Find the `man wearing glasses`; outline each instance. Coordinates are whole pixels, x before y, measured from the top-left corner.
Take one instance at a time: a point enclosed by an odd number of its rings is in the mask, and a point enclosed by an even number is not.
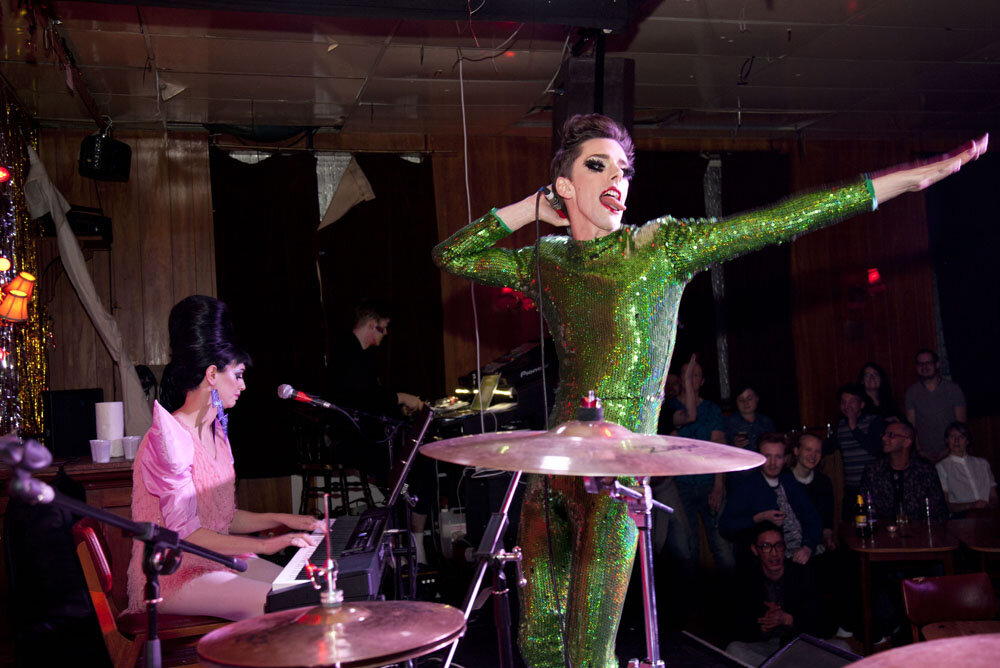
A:
[[[948,517],[948,511],[940,480],[933,466],[912,455],[915,431],[911,424],[899,421],[887,424],[882,437],[883,451],[887,457],[866,467],[862,477],[861,490],[863,495],[871,494],[876,517],[882,525],[889,524],[904,517],[911,521],[923,520],[926,516],[929,503],[931,521],[945,521]]]
[[[781,529],[773,523],[766,521],[756,524],[750,548],[758,563],[738,581],[733,610],[733,628],[736,639],[725,648],[727,653],[753,666],[758,665],[798,634],[805,633],[822,636],[822,599],[812,574],[806,567],[785,558],[786,546]]]
[[[334,459],[348,467],[359,467],[374,478],[379,485],[386,484],[390,467],[385,417],[397,422],[402,416],[401,408],[411,412],[419,411],[423,405],[420,398],[409,393],[392,391],[381,383],[371,351],[380,345],[387,334],[390,321],[388,306],[377,302],[364,300],[356,307],[353,328],[336,339],[331,347],[325,398],[340,406],[361,412],[360,418],[355,425],[339,414],[329,414],[329,433],[334,445]]]
[[[945,431],[948,425],[954,421],[967,422],[967,408],[964,394],[959,385],[951,380],[942,378],[940,371],[941,364],[938,356],[933,350],[922,349],[917,352],[915,359],[918,381],[908,388],[905,395],[905,407],[907,420],[915,426],[917,438],[916,442],[919,453],[933,464],[945,458],[949,453],[945,440]]]

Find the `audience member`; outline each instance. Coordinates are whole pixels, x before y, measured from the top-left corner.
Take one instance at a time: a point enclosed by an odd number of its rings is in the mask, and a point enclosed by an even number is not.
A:
[[[822,544],[817,547],[817,556],[809,562],[816,577],[822,595],[824,618],[831,628],[838,627],[838,637],[850,637],[853,633],[847,630],[856,628],[856,611],[860,603],[855,585],[860,577],[857,561],[847,550],[837,550],[838,542],[834,527],[834,515],[835,509],[833,485],[829,477],[817,469],[822,459],[822,441],[816,436],[807,433],[799,436],[794,445],[795,462],[792,471],[795,478],[803,488],[817,510],[822,528]]]
[[[892,421],[886,426],[882,439],[884,452],[888,457],[866,467],[861,480],[861,493],[866,498],[870,493],[876,519],[883,525],[902,515],[910,521],[918,521],[926,518],[928,503],[931,521],[945,521],[948,517],[948,510],[938,475],[930,464],[911,455],[915,432],[911,424],[901,421]]]
[[[857,383],[864,388],[866,396],[866,405],[869,412],[885,418],[901,416],[892,392],[888,376],[882,367],[874,362],[867,362],[860,370]]]
[[[984,459],[966,454],[972,441],[971,432],[967,424],[955,421],[949,425],[946,432],[946,443],[950,454],[935,465],[949,509],[954,514],[977,508],[998,508],[997,486],[989,462]]]
[[[681,379],[679,375],[675,373],[668,373],[665,378],[664,393],[664,401],[665,403],[679,396],[681,392]]]
[[[740,542],[749,542],[750,534],[759,522],[768,521],[780,528],[789,558],[800,564],[807,563],[822,539],[822,527],[819,515],[803,488],[795,479],[794,475],[784,467],[786,452],[786,442],[781,435],[772,433],[761,436],[759,443],[760,452],[767,458],[758,475],[747,476],[734,485],[731,497],[720,519],[720,527],[727,536]]]
[[[805,567],[785,558],[786,546],[781,529],[766,520],[754,526],[750,549],[756,560],[755,567],[738,580],[735,594],[732,600],[733,630],[736,639],[725,648],[727,653],[753,666],[758,666],[785,644],[801,632],[823,636],[820,596],[811,572]]]
[[[691,564],[697,565],[700,560],[700,537],[698,531],[698,519],[700,515],[717,568],[726,574],[732,573],[734,565],[732,546],[718,533],[717,516],[722,507],[725,494],[724,476],[720,474],[679,476],[674,479],[687,519],[687,523],[673,522],[668,530],[668,542],[673,545],[687,543],[688,551],[684,558]],[[676,398],[662,409],[672,415],[673,423],[679,436],[725,444],[725,435],[721,408],[715,403],[699,396],[704,380],[701,367],[693,354],[690,361],[682,367],[682,401]],[[687,530],[687,536],[671,537],[669,532]]]
[[[806,433],[799,436],[794,446],[795,463],[791,471],[795,478],[803,488],[818,513],[822,528],[822,545],[828,550],[835,549],[837,544],[834,528],[834,494],[831,479],[816,469],[822,458],[822,441],[814,435]]]
[[[967,422],[967,409],[964,394],[958,384],[940,375],[940,360],[936,353],[926,348],[918,351],[915,357],[918,380],[907,389],[905,396],[905,407],[907,420],[915,427],[917,452],[933,464],[948,456],[948,448],[942,441],[941,436],[952,421]]]
[[[824,445],[823,454],[831,454],[840,449],[843,458],[844,488],[843,516],[847,517],[851,515],[865,467],[880,460],[882,452],[880,438],[885,424],[880,416],[864,411],[866,392],[860,385],[848,384],[839,388],[836,395],[840,403],[841,416],[832,435]]]
[[[762,434],[775,431],[774,424],[770,418],[757,412],[759,401],[759,395],[753,385],[744,385],[739,387],[735,396],[737,411],[724,419],[724,423],[727,442],[733,446],[757,451],[758,439]]]

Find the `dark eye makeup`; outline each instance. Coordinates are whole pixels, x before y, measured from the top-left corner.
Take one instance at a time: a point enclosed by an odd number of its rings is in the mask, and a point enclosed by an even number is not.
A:
[[[597,158],[589,158],[584,162],[584,166],[590,170],[599,173],[604,171],[606,166],[604,162]],[[630,180],[633,178],[635,171],[633,167],[629,166],[622,169],[623,178]]]

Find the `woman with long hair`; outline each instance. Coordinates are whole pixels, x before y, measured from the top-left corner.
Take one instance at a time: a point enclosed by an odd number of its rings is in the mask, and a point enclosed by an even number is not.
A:
[[[875,362],[868,362],[860,369],[857,383],[865,389],[865,404],[868,412],[885,418],[894,417],[901,417],[898,407],[894,399],[889,379],[884,369]]]

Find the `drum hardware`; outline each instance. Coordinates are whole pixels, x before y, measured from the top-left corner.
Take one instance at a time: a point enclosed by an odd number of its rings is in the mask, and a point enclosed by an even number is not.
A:
[[[487,566],[494,563],[495,611],[499,643],[500,667],[512,666],[509,607],[506,600],[507,591],[498,546],[508,523],[507,515],[514,492],[523,472],[547,475],[582,476],[588,492],[606,493],[613,498],[624,501],[639,530],[639,550],[642,570],[647,659],[630,659],[628,668],[664,668],[664,661],[660,658],[650,532],[652,507],[671,512],[670,507],[653,500],[648,477],[717,473],[750,469],[764,464],[764,457],[756,453],[710,442],[671,436],[636,434],[617,424],[604,421],[600,402],[591,390],[582,402],[580,419],[566,422],[548,431],[518,431],[473,435],[439,441],[422,447],[421,451],[430,457],[462,465],[514,471],[500,510],[492,516],[476,555],[478,559],[476,573],[463,607],[465,618],[469,618]],[[617,481],[614,477],[636,477],[639,489],[633,489]],[[456,638],[442,667],[450,667],[458,642]]]

